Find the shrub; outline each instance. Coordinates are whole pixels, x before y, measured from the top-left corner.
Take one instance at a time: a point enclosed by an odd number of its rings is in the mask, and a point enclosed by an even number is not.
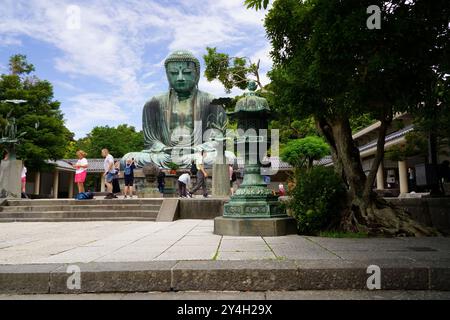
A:
[[[329,145],[320,137],[316,136],[307,136],[307,137],[300,139],[293,140],[286,144],[286,145],[281,152],[281,159],[295,167],[300,168],[305,165],[309,168],[311,168],[314,160],[318,160],[330,153]]]
[[[340,211],[345,200],[346,190],[341,178],[336,174],[332,168],[320,167],[314,167],[309,170],[296,170],[295,175],[296,185],[290,193],[291,199],[288,206],[293,216],[297,220],[298,230],[300,234],[316,234],[321,231],[330,228],[339,218]]]

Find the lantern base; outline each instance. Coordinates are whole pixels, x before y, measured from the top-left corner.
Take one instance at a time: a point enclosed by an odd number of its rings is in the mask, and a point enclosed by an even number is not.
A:
[[[238,218],[216,217],[214,221],[214,234],[230,236],[282,236],[297,233],[296,220],[290,217],[276,218]]]

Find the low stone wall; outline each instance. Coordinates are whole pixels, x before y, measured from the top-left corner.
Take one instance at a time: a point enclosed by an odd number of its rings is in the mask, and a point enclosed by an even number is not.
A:
[[[416,220],[427,226],[433,227],[446,234],[450,234],[450,198],[385,198],[385,200],[405,210]]]
[[[214,219],[215,217],[222,216],[224,204],[228,201],[228,198],[209,198],[205,199],[181,199],[179,202],[179,219]]]

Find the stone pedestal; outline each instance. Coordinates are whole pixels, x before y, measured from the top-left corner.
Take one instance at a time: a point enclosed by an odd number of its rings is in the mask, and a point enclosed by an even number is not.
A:
[[[156,187],[144,187],[146,188],[142,188],[137,191],[136,192],[136,196],[137,194],[138,198],[162,198],[163,196]]]
[[[213,164],[212,185],[212,195],[218,197],[226,197],[230,195],[230,187],[229,168],[229,164]]]
[[[297,233],[296,223],[295,219],[289,217],[275,218],[250,218],[246,219],[240,218],[236,218],[216,217],[214,223],[214,234],[232,236],[282,236]]]
[[[1,161],[0,172],[0,198],[21,198],[21,183],[22,161],[20,160],[9,160],[5,161]]]
[[[168,198],[174,197],[178,197],[178,178],[177,174],[166,174],[165,179],[164,197],[170,197]]]

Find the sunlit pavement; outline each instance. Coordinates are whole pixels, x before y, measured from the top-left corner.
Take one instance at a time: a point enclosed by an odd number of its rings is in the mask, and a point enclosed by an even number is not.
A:
[[[279,237],[236,237],[213,235],[213,220],[179,220],[172,222],[28,222],[0,223],[0,264],[27,264],[109,262],[155,261],[180,260],[293,260],[346,260],[399,259],[415,261],[450,261],[450,238],[443,237],[425,238],[362,238],[358,239],[313,237],[292,235]]]

